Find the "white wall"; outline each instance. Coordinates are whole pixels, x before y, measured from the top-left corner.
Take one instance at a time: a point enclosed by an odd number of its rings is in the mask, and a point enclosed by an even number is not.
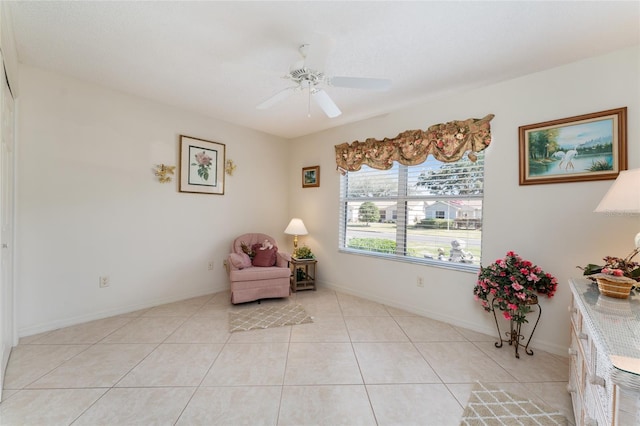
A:
[[[486,152],[483,239],[483,264],[487,264],[513,250],[556,276],[560,280],[559,290],[553,299],[542,300],[543,316],[532,345],[561,354],[566,354],[569,328],[567,308],[570,298],[567,280],[581,273],[575,266],[599,262],[604,255],[627,255],[633,248],[633,235],[640,230],[640,219],[631,217],[613,218],[591,213],[613,181],[584,182],[526,186],[518,186],[518,126],[627,106],[628,110],[628,148],[629,168],[640,168],[640,83],[640,47],[631,48],[442,99],[372,119],[293,140],[290,181],[291,215],[303,218],[310,234],[303,239],[318,256],[318,277],[320,284],[487,333],[495,333],[494,319],[473,300],[472,290],[475,284],[475,274],[342,253],[338,252],[338,207],[339,175],[335,170],[334,145],[369,138],[393,137],[405,130],[423,128],[437,123],[495,114],[492,124],[493,143]],[[320,164],[322,172],[321,187],[301,189],[299,182],[300,167]],[[423,276],[427,284],[424,289],[416,286],[416,276]]]
[[[244,232],[265,232],[286,243],[283,231],[289,221],[287,185],[288,144],[278,138],[27,66],[19,68],[21,89],[19,123],[17,201],[17,306],[19,335],[26,335],[112,314],[225,289],[228,285],[222,262],[228,253],[232,239]],[[178,183],[159,184],[151,169],[158,163],[177,165],[180,134],[226,144],[227,156],[236,162],[237,168],[233,176],[226,176],[226,195],[178,193]],[[100,290],[98,282],[100,275],[110,275],[111,286]],[[215,261],[214,271],[206,269],[210,261]]]
[[[640,228],[639,218],[611,218],[591,213],[612,181],[518,186],[518,126],[624,106],[628,107],[628,168],[640,168],[640,83],[640,48],[636,47],[409,108],[394,113],[286,142],[274,137],[30,67],[20,66],[17,216],[17,309],[20,336],[137,308],[223,289],[228,285],[221,262],[233,237],[243,232],[260,230],[273,235],[285,246],[291,243],[282,232],[291,217],[302,217],[310,233],[300,239],[318,255],[320,284],[487,333],[494,333],[492,319],[472,298],[475,274],[338,253],[338,174],[335,170],[334,145],[372,137],[392,137],[407,129],[425,128],[436,123],[495,114],[492,124],[493,142],[486,155],[483,252],[486,265],[512,249],[560,278],[560,288],[555,298],[543,301],[544,315],[532,345],[564,355],[568,341],[568,278],[580,273],[574,266],[598,261],[605,255],[625,255],[632,249],[632,237]],[[160,162],[177,164],[179,133],[227,144],[227,156],[239,165],[233,177],[227,177],[225,196],[178,193],[176,184],[158,184],[150,168]],[[301,189],[301,167],[321,165],[321,187]],[[111,288],[98,289],[98,276],[110,275]],[[426,288],[415,287],[417,276],[425,277]],[[210,259],[217,263],[213,272],[206,270]]]

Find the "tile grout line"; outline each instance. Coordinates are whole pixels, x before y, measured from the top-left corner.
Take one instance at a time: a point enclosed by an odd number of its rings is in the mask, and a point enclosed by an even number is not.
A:
[[[294,332],[293,327],[288,326],[287,349],[284,355],[284,366],[282,380],[279,386],[280,390],[280,394],[278,399],[279,403],[276,413],[275,420],[276,425],[281,421],[286,420],[283,416],[283,402],[285,402],[285,387],[307,387],[342,386],[346,385],[356,387],[363,387],[366,395],[370,412],[376,424],[384,420],[379,418],[380,413],[376,413],[371,396],[369,386],[366,382],[363,371],[363,365],[358,357],[356,347],[360,343],[387,343],[391,344],[398,343],[411,343],[411,347],[415,350],[434,373],[446,391],[445,393],[456,402],[458,406],[464,405],[456,397],[453,391],[453,385],[467,383],[444,383],[442,377],[431,365],[424,354],[416,346],[418,342],[411,339],[408,332],[398,321],[402,315],[394,316],[389,310],[386,305],[380,304],[384,308],[388,315],[359,315],[362,317],[391,317],[394,323],[402,332],[409,341],[390,341],[386,340],[382,342],[376,340],[359,342],[354,342],[352,332],[347,325],[347,320],[352,317],[345,317],[344,312],[344,300],[342,303],[337,292],[332,292],[334,296],[329,299],[335,301],[339,309],[339,315],[327,315],[332,317],[341,318],[340,325],[344,328],[349,343],[351,347],[351,353],[355,360],[362,384],[317,384],[310,385],[300,384],[286,385],[286,373],[289,366],[289,358],[292,348],[292,343],[316,344],[325,343],[347,343],[339,341],[332,342],[340,339],[331,339],[331,341],[326,341],[317,336],[309,341],[293,342]],[[65,388],[43,388],[34,390],[63,390],[86,389],[101,389],[104,391],[78,415],[69,424],[75,423],[120,383],[134,370],[138,367],[163,345],[181,344],[189,346],[211,344],[212,342],[191,343],[192,338],[186,339],[190,342],[166,342],[173,336],[190,320],[196,317],[211,301],[215,299],[215,295],[210,297],[188,316],[184,318],[164,339],[158,343],[141,359],[109,387]],[[213,357],[201,378],[196,386],[122,386],[117,388],[120,389],[192,388],[193,391],[173,422],[174,425],[180,422],[184,415],[187,409],[194,399],[199,390],[211,387],[219,387],[227,389],[237,387],[241,388],[246,387],[254,388],[269,387],[274,387],[274,385],[222,385],[202,386],[206,378],[210,373],[216,362],[220,360],[221,355],[224,350],[235,344],[231,342],[232,336],[231,332],[227,334],[223,341],[216,342],[220,347],[215,357]],[[22,392],[29,391],[25,388],[61,366],[97,345],[124,345],[133,343],[114,342],[112,343],[102,341],[106,338],[137,319],[142,318],[144,314],[132,318],[97,341],[89,344],[84,349],[45,373],[38,378],[23,387],[9,397],[10,398]],[[462,341],[469,343],[501,368],[507,375],[515,380],[509,383],[521,385],[525,385],[503,367],[499,360],[495,359],[480,346],[488,346],[482,341],[478,340],[477,342],[458,332],[462,337]],[[25,345],[38,346],[37,342],[45,338],[51,333],[49,332],[35,341]],[[557,381],[547,381],[535,382],[540,384],[555,383],[563,383],[562,379]],[[255,342],[247,341],[236,343],[239,344],[273,343],[275,342]],[[424,384],[422,383],[394,383],[388,384],[401,385]],[[532,392],[539,400],[546,402],[544,399],[539,397],[537,392]],[[439,340],[427,341],[424,343],[439,342]],[[325,317],[321,314],[316,314],[315,317]],[[69,346],[81,345],[76,343],[67,345]],[[166,318],[173,317],[170,315],[162,315]],[[227,321],[229,309],[226,309]],[[153,315],[145,318],[155,318]],[[465,388],[459,388],[458,393]],[[220,304],[220,307],[224,309],[224,305]],[[356,308],[362,308],[359,304]],[[377,385],[377,383],[373,383],[370,385]],[[355,312],[362,312],[360,309]],[[208,318],[208,316],[203,316],[203,318]],[[276,393],[274,392],[274,402]],[[553,357],[554,360],[559,357]],[[381,386],[386,383],[380,383]],[[564,412],[564,409],[558,409]],[[143,343],[135,343],[139,345]],[[178,407],[182,404],[177,404]]]
[[[152,354],[178,329],[189,319],[195,315],[195,311],[191,316],[187,317],[170,333],[160,342],[145,356],[141,359],[109,387],[106,390],[98,399],[91,404],[77,417],[69,424],[75,423],[79,419],[89,410],[94,406],[106,395],[111,391],[116,388],[119,383],[137,367]],[[119,342],[111,343],[108,342],[102,343],[108,336],[114,333],[132,322],[136,319],[147,318],[156,318],[151,316],[145,318],[143,312],[142,314],[128,322],[124,324],[116,330],[113,331],[92,346],[103,344],[148,344],[146,343],[123,343]],[[198,310],[207,303],[205,302],[200,306]],[[191,397],[195,394],[195,389],[194,391]],[[133,387],[137,389],[141,387]],[[123,387],[124,390],[127,387]]]

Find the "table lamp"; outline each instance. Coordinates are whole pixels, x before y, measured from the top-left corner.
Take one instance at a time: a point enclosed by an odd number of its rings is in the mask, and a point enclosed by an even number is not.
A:
[[[621,171],[615,181],[594,211],[594,212],[620,216],[633,215],[640,215],[640,168],[636,169]],[[640,231],[635,237],[635,244],[636,250],[640,250]]]
[[[300,218],[293,218],[289,223],[284,232],[286,234],[290,235],[294,235],[294,252],[296,248],[297,250],[298,238],[299,235],[307,235],[308,232],[303,222]]]

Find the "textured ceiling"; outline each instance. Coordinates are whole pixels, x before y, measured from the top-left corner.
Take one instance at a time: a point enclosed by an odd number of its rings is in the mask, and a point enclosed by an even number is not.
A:
[[[72,1],[30,2],[9,2],[20,62],[69,75],[125,92],[287,138],[292,138],[389,112],[442,95],[494,83],[640,43],[640,2],[555,2],[551,1],[471,2],[112,2]],[[311,103],[311,117],[307,117],[308,97],[300,92],[267,110],[256,110],[255,105],[292,83],[282,78],[299,58],[298,47],[316,34],[329,36],[336,42],[323,71],[328,75],[392,78],[392,89],[386,92],[330,87],[325,89],[344,114],[334,119],[327,118],[315,104]]]

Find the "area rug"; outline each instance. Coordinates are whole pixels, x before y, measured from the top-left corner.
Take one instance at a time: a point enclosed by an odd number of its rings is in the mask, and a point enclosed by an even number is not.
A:
[[[560,425],[564,426],[568,424],[567,419],[558,410],[520,397],[489,385],[477,383],[472,390],[467,406],[464,411],[460,426],[510,426],[514,425],[525,426],[551,426]]]
[[[300,304],[288,304],[276,306],[263,307],[235,312],[229,312],[229,332],[244,331],[255,329],[264,329],[274,327],[279,327],[289,325],[295,325],[313,322],[312,317],[311,318]]]

